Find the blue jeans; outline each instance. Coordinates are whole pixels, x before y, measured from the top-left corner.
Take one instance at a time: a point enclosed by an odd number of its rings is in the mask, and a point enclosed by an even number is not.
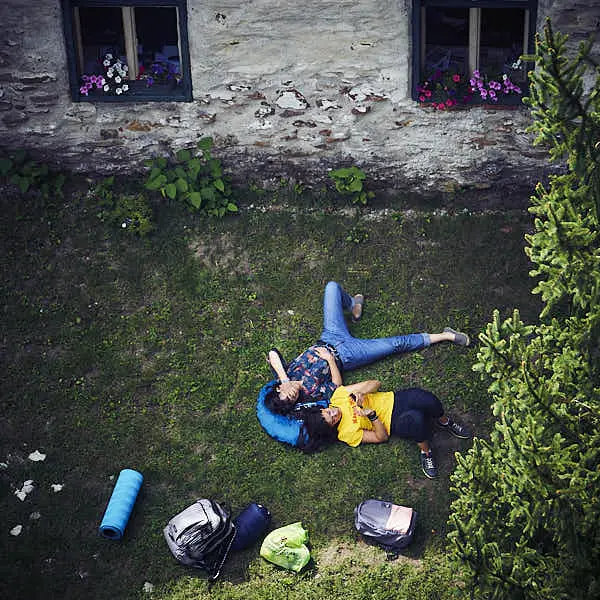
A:
[[[351,311],[354,305],[354,300],[337,282],[329,281],[325,287],[323,308],[324,318],[323,330],[320,339],[335,348],[338,354],[344,370],[352,370],[376,361],[395,353],[401,353],[419,350],[430,345],[429,334],[425,333],[403,335],[383,338],[369,339],[356,338],[351,335],[345,322],[344,311]]]

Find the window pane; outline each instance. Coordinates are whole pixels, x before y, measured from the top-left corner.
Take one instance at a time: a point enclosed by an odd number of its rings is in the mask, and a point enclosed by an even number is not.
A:
[[[481,15],[481,29],[479,62],[480,70],[492,77],[507,73],[515,83],[525,81],[526,72],[524,67],[517,66],[518,57],[523,54],[523,49],[525,18],[525,10],[506,8],[501,9],[483,8]]]
[[[469,20],[469,8],[426,7],[425,36],[424,76],[428,76],[437,70],[461,73],[466,73],[468,66]]]
[[[87,74],[104,74],[102,63],[104,56],[109,53],[116,57],[120,57],[122,62],[126,63],[122,16],[121,7],[81,7],[79,11],[83,60],[83,72]]]
[[[177,9],[173,7],[150,7],[135,7],[135,18],[138,48],[139,76],[152,86],[160,85],[175,86],[180,82],[182,72],[179,51],[179,40],[177,22]]]

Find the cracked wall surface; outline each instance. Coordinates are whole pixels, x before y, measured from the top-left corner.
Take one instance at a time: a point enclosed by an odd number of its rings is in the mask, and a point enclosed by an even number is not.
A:
[[[477,106],[467,110],[434,112],[410,99],[411,3],[407,1],[280,2],[275,5],[265,0],[188,2],[188,25],[194,102],[81,103],[70,100],[61,9],[56,0],[5,0],[0,7],[3,29],[0,51],[0,145],[7,148],[28,148],[70,169],[95,172],[139,172],[145,158],[194,145],[200,137],[211,136],[234,179],[259,183],[283,177],[310,182],[323,181],[328,169],[355,163],[366,171],[373,188],[407,190],[416,194],[463,189],[497,191],[507,205],[515,195],[521,199],[555,166],[548,166],[545,150],[531,147],[531,137],[525,130],[531,121],[527,109]],[[569,34],[575,44],[600,27],[600,6],[597,0],[565,1],[542,0],[539,5],[538,30],[549,15],[556,29]]]

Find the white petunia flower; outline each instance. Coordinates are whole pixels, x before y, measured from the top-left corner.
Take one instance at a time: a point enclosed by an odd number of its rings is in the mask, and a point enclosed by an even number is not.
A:
[[[41,453],[37,450],[28,455],[29,460],[36,462],[40,461],[44,461],[46,457],[46,454]]]
[[[115,82],[118,84],[121,83],[121,78],[120,76],[116,76],[115,78]]]
[[[103,91],[108,92],[110,89],[109,85],[108,84],[104,85],[103,90]]]
[[[118,96],[119,95],[122,93],[122,89],[120,88],[116,88],[115,92]]]
[[[109,60],[105,60],[104,62],[103,60],[103,66],[107,66],[106,67],[110,66],[110,62]]]
[[[10,534],[14,536],[19,536],[22,531],[23,527],[19,524],[10,530]]]
[[[127,92],[129,88],[127,84],[124,84],[122,87],[122,88],[125,93],[126,90]]]
[[[62,484],[51,484],[51,488],[54,493],[60,492],[63,489],[64,485]]]
[[[105,56],[106,59],[109,60],[113,58],[113,55],[111,53],[107,53]]]
[[[33,511],[29,516],[30,519],[33,520],[37,520],[41,518],[41,513],[37,511]]]

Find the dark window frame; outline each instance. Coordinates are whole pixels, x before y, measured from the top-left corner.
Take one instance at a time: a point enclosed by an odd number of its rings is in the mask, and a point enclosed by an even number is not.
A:
[[[411,96],[413,100],[418,101],[419,94],[417,89],[420,84],[421,72],[421,43],[422,39],[421,22],[421,8],[426,7],[455,8],[521,8],[529,11],[529,25],[527,43],[527,54],[534,54],[538,0],[413,0],[412,5],[412,69]],[[515,98],[509,98],[507,103],[515,103]],[[520,103],[520,96],[516,101]]]
[[[187,4],[186,0],[61,0],[63,13],[63,26],[65,38],[69,79],[69,87],[72,100],[78,102],[105,102],[128,103],[154,101],[167,102],[189,102],[193,101],[189,49],[189,42],[187,25],[188,19]],[[178,9],[179,21],[178,35],[181,52],[180,60],[181,64],[182,81],[177,87],[177,93],[166,94],[160,88],[160,83],[148,88],[132,79],[130,86],[131,93],[116,96],[99,94],[87,97],[79,92],[81,81],[78,73],[76,37],[73,13],[75,7],[91,7],[95,8],[110,7],[140,7],[153,8],[174,7]]]

